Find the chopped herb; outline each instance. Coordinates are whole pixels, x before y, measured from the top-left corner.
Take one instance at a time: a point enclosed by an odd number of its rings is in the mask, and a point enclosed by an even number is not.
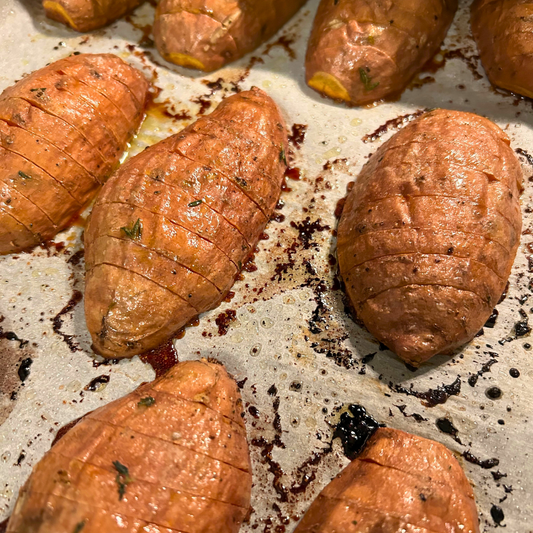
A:
[[[234,178],[237,184],[242,187],[245,188],[248,186],[247,181],[242,178],[236,176],[235,178]]]
[[[138,406],[141,407],[149,407],[153,406],[156,402],[155,398],[154,398],[150,396],[148,397],[143,398],[138,402]]]
[[[365,69],[361,67],[359,70],[360,78],[362,82],[364,85],[366,91],[369,91],[374,89],[379,86],[379,82],[372,83],[372,79],[369,75],[366,69]]]
[[[18,175],[24,179],[31,180],[32,178],[32,177],[22,171],[18,171]]]
[[[196,200],[188,204],[188,207],[196,207],[200,205],[204,201],[200,200]]]
[[[367,40],[368,44],[373,45],[375,44],[375,37],[372,35],[371,35],[367,37]]]
[[[118,487],[119,499],[120,502],[123,498],[124,494],[125,494],[127,485],[131,483],[134,480],[130,477],[128,468],[122,464],[118,461],[114,461],[113,465],[117,472],[116,481]]]
[[[135,223],[133,224],[131,228],[125,227],[121,227],[121,229],[128,238],[136,240],[140,239],[142,235],[142,223],[140,219],[137,219]]]
[[[46,88],[34,88],[29,90],[32,92],[38,92],[36,91],[45,92],[46,90]]]
[[[279,161],[284,163],[286,166],[288,165],[285,153],[283,146],[281,146],[281,150],[279,156]]]
[[[85,521],[82,521],[77,524],[76,525],[73,531],[73,533],[79,533],[84,529],[85,525]]]

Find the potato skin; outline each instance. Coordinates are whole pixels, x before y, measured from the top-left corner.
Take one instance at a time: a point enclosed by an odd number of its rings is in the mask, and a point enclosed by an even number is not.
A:
[[[306,0],[264,0],[260,2],[253,0],[161,0],[157,8],[154,29],[155,42],[160,53],[166,60],[185,67],[203,70],[208,72],[220,68],[252,51],[272,36],[305,4]]]
[[[222,366],[203,360],[179,363],[164,376],[149,384],[143,385],[130,394],[88,414],[57,443],[34,468],[32,475],[22,488],[8,527],[9,533],[72,533],[76,531],[87,533],[159,533],[175,531],[186,531],[192,533],[236,533],[249,510],[252,478],[246,433],[242,418],[242,402],[237,386]],[[117,462],[127,469],[125,474],[117,470]]]
[[[531,35],[533,28],[533,2],[525,0],[475,0],[471,6],[471,21],[472,31],[478,47],[481,60],[484,68],[491,83],[497,86],[528,97],[533,97],[533,42]]]
[[[436,109],[423,115],[395,135],[374,154],[361,172],[348,196],[338,228],[338,254],[340,271],[357,315],[374,336],[411,365],[418,366],[436,354],[447,352],[469,341],[484,325],[505,288],[518,247],[521,233],[521,212],[519,203],[522,175],[520,166],[507,137],[495,124],[474,114]]]
[[[450,451],[439,443],[393,429],[379,428],[371,438],[363,452],[344,469],[318,496],[296,529],[294,533],[368,533],[376,531],[416,533],[479,533],[478,517],[472,489],[458,462]]]
[[[42,4],[47,17],[67,25],[79,32],[87,32],[98,29],[111,23],[131,11],[145,1],[143,0],[43,0]]]
[[[420,68],[436,53],[448,30],[457,8],[457,0],[322,0],[318,9],[308,46],[306,61],[306,79],[309,86],[323,95],[355,106],[372,102],[402,91]]]
[[[127,143],[139,127],[144,115],[144,108],[149,86],[147,81],[141,73],[112,54],[79,54],[60,60],[31,74],[7,89],[0,96],[0,193],[2,200],[0,207],[0,254],[13,253],[28,249],[53,237],[70,223],[94,197],[96,193],[117,165]]]
[[[218,305],[232,286],[236,276],[253,250],[278,201],[286,165],[287,133],[285,124],[275,103],[261,90],[254,88],[225,99],[212,114],[201,118],[179,133],[151,147],[129,161],[108,181],[98,197],[92,212],[85,235],[86,282],[85,305],[87,325],[93,339],[93,349],[106,357],[129,357],[155,347],[170,337],[195,316]]]

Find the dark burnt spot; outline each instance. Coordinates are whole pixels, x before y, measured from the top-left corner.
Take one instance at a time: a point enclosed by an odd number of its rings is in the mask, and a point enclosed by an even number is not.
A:
[[[296,54],[292,47],[296,39],[294,36],[281,35],[277,40],[267,45],[262,55],[268,55],[273,48],[278,47],[282,48],[292,60],[296,59]]]
[[[297,181],[301,179],[301,172],[300,168],[296,167],[287,167],[287,168],[285,172],[285,177],[289,179],[291,179]]]
[[[457,396],[461,390],[461,380],[459,375],[452,384],[439,386],[435,389],[430,389],[425,392],[420,392],[413,389],[413,385],[412,383],[409,389],[396,385],[389,381],[389,388],[395,392],[404,394],[424,400],[422,404],[427,407],[434,407],[437,405],[444,404],[450,396]]]
[[[18,369],[18,375],[20,379],[21,382],[23,382],[29,377],[30,373],[30,368],[33,362],[32,358],[29,357],[22,360]]]
[[[292,132],[289,137],[289,141],[293,147],[299,150],[304,142],[308,126],[303,124],[293,124],[292,128]]]
[[[347,412],[342,413],[340,420],[333,433],[333,439],[340,438],[343,447],[344,453],[348,459],[353,460],[362,450],[368,440],[379,427],[385,427],[378,423],[372,416],[368,414],[365,408],[356,404],[350,404]]]
[[[174,339],[170,339],[158,347],[144,353],[139,356],[144,363],[150,364],[156,373],[156,377],[160,377],[170,370],[174,366],[179,362],[178,355],[174,343]]]
[[[494,328],[498,317],[499,313],[497,309],[494,309],[488,320],[486,322],[484,326],[485,327],[490,328]]]
[[[257,407],[253,406],[249,406],[248,411],[253,418],[258,419],[260,418],[260,413]]]
[[[517,322],[514,328],[516,338],[521,337],[528,335],[531,331],[531,328],[529,327],[527,317],[525,320]]]
[[[520,377],[520,373],[518,369],[514,368],[511,368],[509,371],[510,376],[514,378],[518,378]]]
[[[494,480],[497,481],[501,480],[502,478],[507,477],[507,474],[503,473],[498,470],[499,471],[491,471],[491,474]]]
[[[502,396],[502,392],[500,388],[496,386],[495,386],[488,388],[486,391],[486,395],[489,399],[496,400],[501,398]]]
[[[215,320],[215,322],[218,327],[218,334],[221,336],[226,335],[232,322],[236,320],[236,310],[228,310],[219,314]]]
[[[298,238],[303,245],[303,249],[309,249],[312,247],[316,247],[318,246],[313,237],[316,232],[320,232],[325,231],[330,229],[330,227],[326,225],[322,225],[319,218],[311,223],[310,217],[306,217],[306,219],[301,222],[297,222],[291,221],[290,226],[298,230]]]
[[[407,406],[405,405],[395,405],[396,408],[401,412],[404,417],[409,418],[413,418],[416,422],[420,423],[423,422],[428,421],[428,419],[417,413],[407,414],[406,411]]]
[[[486,373],[491,371],[491,367],[498,362],[496,358],[491,358],[490,360],[483,364],[481,369],[475,374],[471,375],[468,379],[468,383],[472,388],[477,384],[479,377]],[[491,354],[494,352],[490,352]]]
[[[416,118],[424,113],[424,110],[417,110],[416,112],[409,114],[402,115],[395,118],[389,120],[382,125],[378,128],[372,133],[366,135],[361,139],[365,143],[374,142],[391,130],[396,130],[400,129]]]
[[[53,331],[62,337],[63,341],[66,343],[71,352],[81,351],[80,347],[74,342],[74,335],[70,335],[64,334],[61,330],[63,323],[63,317],[72,311],[77,304],[83,299],[83,295],[79,290],[74,290],[72,295],[69,301],[65,307],[52,319],[53,327]]]
[[[436,425],[440,431],[444,433],[452,436],[455,437],[458,435],[458,431],[451,420],[447,418],[440,418],[436,420]]]
[[[501,525],[501,524],[505,518],[504,512],[503,511],[500,507],[496,505],[492,505],[490,513],[492,518],[497,525]]]
[[[99,391],[102,385],[109,383],[110,379],[110,375],[102,375],[93,379],[89,384],[85,386],[83,390],[88,391],[93,391],[91,392]]]
[[[474,455],[469,451],[465,451],[462,455],[463,458],[470,463],[477,465],[484,469],[490,469],[499,465],[499,460],[496,458],[492,458],[484,460],[480,459]]]

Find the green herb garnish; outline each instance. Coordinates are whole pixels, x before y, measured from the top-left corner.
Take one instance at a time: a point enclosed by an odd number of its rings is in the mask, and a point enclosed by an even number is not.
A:
[[[203,203],[203,201],[201,200],[197,200],[188,204],[188,207],[196,207]]]
[[[82,521],[77,524],[76,525],[74,529],[73,533],[79,533],[84,529],[85,525],[85,521]]]
[[[45,92],[46,90],[46,88],[34,88],[29,90],[32,92],[36,92],[38,91]]]
[[[142,398],[138,403],[137,405],[140,407],[149,407],[153,406],[156,402],[155,398],[154,398],[150,396],[148,397]]]
[[[114,461],[113,465],[117,472],[116,481],[118,487],[119,499],[120,502],[123,498],[124,494],[125,494],[127,485],[131,483],[134,480],[130,477],[128,468],[122,464],[118,461]]]
[[[283,146],[281,146],[281,149],[279,157],[279,161],[284,163],[287,167],[288,165],[285,152]]]
[[[362,82],[364,85],[366,91],[369,91],[374,89],[379,86],[379,82],[372,83],[372,79],[369,75],[366,69],[365,69],[361,67],[359,70],[360,78]]]
[[[138,240],[141,238],[142,234],[142,223],[140,219],[137,219],[135,223],[133,224],[131,228],[125,227],[121,227],[121,231],[129,238],[134,240]]]
[[[31,180],[32,178],[32,177],[22,171],[18,171],[18,175],[24,179]]]
[[[240,186],[244,188],[246,188],[248,184],[247,183],[245,179],[236,176],[234,179],[235,179],[236,183]]]

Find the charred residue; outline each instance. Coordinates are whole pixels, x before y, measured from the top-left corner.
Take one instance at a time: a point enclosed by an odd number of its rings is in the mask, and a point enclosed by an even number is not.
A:
[[[68,346],[71,352],[81,351],[81,349],[74,340],[75,336],[66,334],[61,331],[64,321],[65,315],[71,313],[74,308],[83,298],[83,294],[77,290],[73,290],[72,296],[67,304],[52,320],[54,332],[61,336],[66,345]]]
[[[223,312],[219,314],[215,320],[215,322],[218,328],[218,334],[221,336],[226,335],[230,327],[231,323],[235,321],[237,314],[235,310],[230,309]]]
[[[500,461],[496,458],[491,458],[483,460],[480,459],[469,451],[464,451],[462,457],[468,462],[477,465],[484,469],[491,469],[499,465]]]
[[[295,149],[299,150],[304,142],[308,127],[307,125],[301,124],[296,124],[296,123],[292,125],[291,135],[290,133],[289,138],[289,142]]]
[[[164,374],[179,362],[177,352],[174,343],[174,339],[170,339],[158,347],[143,353],[138,357],[145,363],[150,364],[155,372],[157,377],[161,377]]]
[[[348,410],[342,413],[333,433],[333,439],[338,438],[340,439],[346,457],[352,460],[362,451],[367,441],[379,427],[384,427],[384,425],[379,423],[370,415],[369,415],[364,407],[356,404],[352,404],[348,406]]]
[[[491,371],[491,367],[499,361],[495,358],[499,355],[494,352],[489,352],[491,358],[487,362],[483,364],[480,370],[476,374],[470,375],[468,379],[468,383],[472,388],[476,385],[480,377],[486,373]]]
[[[417,110],[416,112],[399,116],[389,120],[379,127],[373,132],[364,136],[361,140],[365,143],[374,142],[380,139],[380,138],[391,130],[398,130],[405,126],[412,121],[421,115],[426,111],[424,110]]]
[[[394,392],[416,397],[422,401],[422,405],[426,407],[434,407],[445,403],[452,396],[457,396],[461,390],[461,380],[459,375],[454,382],[448,385],[444,384],[434,389],[429,389],[428,391],[422,392],[414,390],[414,385],[412,384],[407,388],[389,382],[389,388]]]
[[[110,381],[110,375],[101,375],[94,378],[84,387],[83,391],[100,392]]]

